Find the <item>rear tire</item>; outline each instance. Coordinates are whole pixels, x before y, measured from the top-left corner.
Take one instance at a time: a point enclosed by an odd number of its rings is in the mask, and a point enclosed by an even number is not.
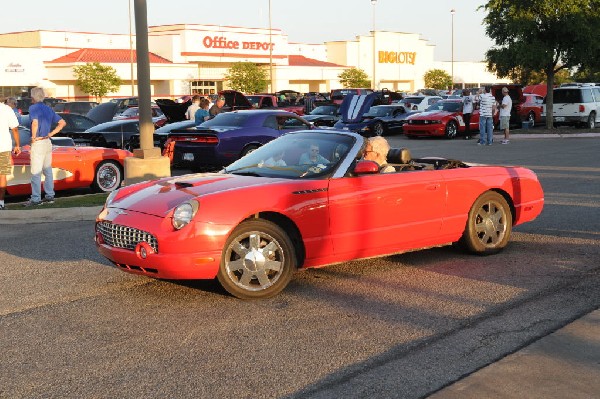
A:
[[[591,112],[588,118],[587,127],[587,128],[592,129],[594,129],[596,126],[596,116],[595,112]]]
[[[467,223],[460,242],[467,250],[473,253],[481,255],[488,255],[497,253],[507,245],[512,231],[512,214],[511,209],[506,200],[503,196],[496,192],[488,191],[480,196],[474,203],[468,215]]]
[[[245,147],[242,152],[240,158],[254,151],[260,147],[257,145],[249,145]]]
[[[380,122],[375,122],[375,124],[373,126],[373,135],[376,136],[382,136],[382,138],[385,134],[385,130],[383,124]]]

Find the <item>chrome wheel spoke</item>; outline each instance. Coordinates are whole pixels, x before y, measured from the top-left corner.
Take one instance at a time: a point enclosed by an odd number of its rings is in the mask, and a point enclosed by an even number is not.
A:
[[[241,258],[242,258],[248,253],[248,249],[245,247],[239,242],[234,242],[236,243],[233,243],[231,248],[233,252]]]
[[[271,282],[265,270],[259,270],[255,275],[257,278],[262,289],[266,288],[271,285]]]
[[[243,269],[242,275],[239,280],[239,283],[243,286],[247,287],[250,286],[252,278],[254,277],[254,273],[251,272],[251,271]]]
[[[232,261],[228,262],[227,266],[230,271],[235,271],[242,270],[244,267],[243,259],[239,259]]]
[[[249,249],[254,249],[258,250],[260,247],[260,245],[261,239],[259,234],[254,233],[249,235]]]
[[[265,262],[265,270],[277,271],[277,272],[281,270],[282,262],[273,260],[272,260]]]

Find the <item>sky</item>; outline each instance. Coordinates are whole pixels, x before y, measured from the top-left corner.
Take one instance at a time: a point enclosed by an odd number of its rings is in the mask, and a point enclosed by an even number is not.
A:
[[[417,33],[435,47],[434,61],[450,61],[452,57],[452,31],[454,31],[454,61],[482,61],[492,42],[486,35],[482,23],[485,13],[477,8],[487,0],[377,0],[375,6],[371,5],[371,0],[271,0],[271,24],[273,29],[279,29],[288,36],[289,42],[318,44],[328,41],[341,41],[352,40],[359,35],[368,35],[373,28],[378,31]],[[27,0],[26,12],[19,1],[2,2],[4,17],[0,26],[0,33],[37,30],[50,30],[107,33],[129,33],[128,5],[131,0],[74,1],[70,0]],[[146,0],[149,26],[185,23],[263,28],[269,28],[269,0]],[[456,11],[452,18],[452,8]]]

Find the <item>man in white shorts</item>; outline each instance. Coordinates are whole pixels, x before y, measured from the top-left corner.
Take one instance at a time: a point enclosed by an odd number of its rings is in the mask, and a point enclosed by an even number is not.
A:
[[[7,176],[12,174],[11,151],[16,155],[21,154],[17,119],[13,109],[4,103],[5,98],[0,97],[0,211],[5,209],[4,199],[7,183]],[[11,138],[11,132],[14,139],[15,146],[13,150],[13,144]]]
[[[507,87],[503,87],[502,90],[503,97],[502,102],[500,106],[500,130],[503,130],[504,134],[504,140],[501,141],[501,144],[509,144],[509,128],[511,112],[512,104],[512,100],[509,94],[509,91]]]

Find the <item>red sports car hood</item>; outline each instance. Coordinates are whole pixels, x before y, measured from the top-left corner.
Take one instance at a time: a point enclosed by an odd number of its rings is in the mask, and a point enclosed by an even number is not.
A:
[[[193,198],[257,185],[263,186],[281,181],[281,179],[254,177],[215,173],[203,173],[190,175],[166,178],[155,181],[141,183],[121,188],[109,207],[135,211],[162,217],[166,216],[173,208]]]
[[[435,119],[440,119],[457,114],[454,112],[450,112],[441,110],[437,110],[435,111],[426,111],[416,114],[410,116],[409,118],[412,119],[424,119],[428,120]]]

